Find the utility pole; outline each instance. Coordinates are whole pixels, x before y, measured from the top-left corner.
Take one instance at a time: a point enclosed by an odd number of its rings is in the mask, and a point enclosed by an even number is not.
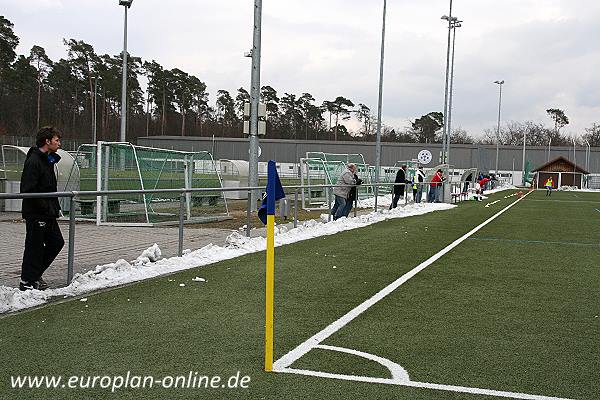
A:
[[[447,124],[447,119],[448,117],[447,112],[448,108],[449,86],[450,53],[451,41],[452,10],[452,5],[453,1],[450,0],[449,5],[449,12],[448,16],[445,15],[440,18],[448,21],[448,28],[447,49],[446,66],[445,85],[444,102],[444,106],[443,115],[444,119],[442,143],[442,158],[441,163],[444,164],[446,163],[446,146]]]
[[[375,179],[375,183],[378,184],[380,179],[381,151],[381,129],[382,107],[383,80],[384,72],[384,60],[385,38],[386,7],[386,0],[383,0],[383,8],[382,29],[380,62],[379,81],[378,104],[377,131],[376,132],[376,149],[375,156],[376,162]],[[375,185],[375,200],[374,209],[377,210],[377,207],[379,187]]]
[[[501,107],[502,91],[502,85],[503,85],[505,81],[504,80],[500,81],[496,80],[498,81],[494,81],[494,83],[499,85],[499,95],[498,116],[497,130],[496,151],[496,163],[495,168],[496,176],[498,176],[498,168],[499,152],[500,130]]]
[[[254,187],[258,186],[258,150],[259,146],[258,133],[258,109],[260,93],[260,67],[261,45],[261,28],[262,6],[262,0],[254,0],[254,17],[253,40],[253,45],[251,53],[252,60],[251,77],[251,99],[250,122],[249,151],[249,186]],[[256,211],[258,193],[253,190],[250,194],[250,211]]]

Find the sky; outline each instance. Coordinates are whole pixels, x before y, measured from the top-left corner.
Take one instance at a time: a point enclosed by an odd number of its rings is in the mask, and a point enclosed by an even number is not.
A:
[[[551,108],[563,109],[571,121],[563,132],[578,136],[594,123],[600,122],[600,2],[596,0],[453,0],[453,15],[464,21],[456,34],[452,127],[465,129],[472,136],[481,137],[485,129],[496,129],[499,94],[495,80],[503,80],[501,122],[530,120],[554,126],[544,110]],[[377,109],[383,0],[263,0],[262,5],[262,36],[261,85],[271,85],[280,94],[311,92],[318,104],[342,96],[367,105],[376,115]],[[252,47],[254,11],[254,0],[134,0],[128,19],[128,51],[146,60],[155,60],[167,68],[178,68],[195,75],[207,84],[213,102],[218,89],[229,90],[233,96],[239,87],[249,89],[251,60],[243,55]],[[382,119],[385,124],[397,128],[408,127],[411,121],[429,112],[443,110],[448,24],[440,18],[449,12],[449,0],[387,0],[387,8]],[[17,53],[26,55],[34,44],[44,47],[52,60],[67,58],[62,38],[83,40],[93,46],[98,54],[119,54],[123,45],[123,9],[116,0],[0,0],[0,13],[13,22],[15,32],[21,41]]]

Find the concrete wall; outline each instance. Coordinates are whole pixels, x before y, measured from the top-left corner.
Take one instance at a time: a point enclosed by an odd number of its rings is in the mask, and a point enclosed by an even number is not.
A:
[[[295,163],[309,151],[319,151],[329,153],[362,153],[367,163],[374,164],[375,142],[296,141],[277,139],[260,139],[260,146],[262,153],[259,160],[264,161],[271,159],[281,162]],[[248,159],[248,140],[244,138],[216,138],[200,137],[155,136],[138,138],[138,145],[189,151],[211,150],[215,159]],[[450,150],[450,162],[458,168],[477,168],[481,170],[495,170],[496,145],[466,145],[454,144]],[[441,144],[416,144],[382,143],[381,165],[392,165],[397,161],[407,160],[416,158],[419,151],[423,149],[429,149],[434,156],[433,164],[437,164],[441,149]],[[522,170],[522,146],[501,146],[499,154],[499,170],[513,170],[513,161],[515,170]],[[526,158],[535,167],[542,165],[547,160],[547,147],[526,147]],[[592,148],[589,170],[593,173],[600,173],[600,148]],[[551,158],[561,155],[568,159],[573,160],[573,147],[551,147]],[[576,152],[576,163],[585,169],[585,148],[578,148]]]

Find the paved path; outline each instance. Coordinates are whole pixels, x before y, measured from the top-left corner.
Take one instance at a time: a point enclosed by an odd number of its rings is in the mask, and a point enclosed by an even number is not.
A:
[[[129,227],[99,226],[79,222],[76,226],[75,239],[74,273],[84,272],[97,266],[115,261],[122,258],[130,261],[137,258],[141,252],[155,243],[159,245],[164,257],[176,256],[178,246],[178,227]],[[20,278],[21,266],[25,233],[25,224],[16,213],[0,213],[0,245],[2,249],[0,253],[0,285],[17,286]],[[233,231],[224,229],[190,228],[185,227],[184,232],[184,248],[197,249],[207,244],[212,243],[221,245],[225,243],[225,238]],[[50,268],[44,275],[45,280],[52,286],[65,286],[67,275],[67,264],[68,244],[64,248]],[[68,221],[59,221],[65,242],[68,242]]]

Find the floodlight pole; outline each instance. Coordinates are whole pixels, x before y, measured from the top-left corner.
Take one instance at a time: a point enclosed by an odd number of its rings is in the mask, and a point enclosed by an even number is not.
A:
[[[383,80],[384,72],[384,60],[385,38],[386,7],[386,0],[383,0],[382,32],[381,37],[381,50],[380,61],[379,82],[378,105],[378,113],[377,122],[375,156],[376,169],[375,172],[375,183],[378,184],[380,179],[381,151],[381,129],[382,107]],[[375,193],[375,199],[374,208],[377,212],[378,192],[378,186],[375,186],[374,195]]]
[[[131,2],[122,2],[121,0],[120,5],[124,5],[124,44],[122,58],[123,58],[122,75],[122,95],[121,114],[120,137],[120,142],[126,142],[126,130],[127,108],[127,94],[126,96],[127,88],[127,18],[128,8],[131,7]]]
[[[450,83],[449,92],[448,115],[446,135],[446,148],[445,152],[446,156],[446,163],[449,164],[449,157],[451,137],[452,110],[453,92],[454,66],[455,54],[455,50],[456,28],[461,27],[461,22],[454,16],[451,23],[453,36],[452,37],[452,53],[451,60]]]
[[[522,166],[522,183],[524,187],[525,185],[525,162],[526,142],[526,138],[527,132],[528,131],[524,130],[523,143]]]
[[[586,155],[585,160],[586,170],[589,171],[589,164],[591,156],[591,147],[588,140],[586,139],[584,139],[586,143],[587,146],[586,151]]]
[[[95,79],[94,94],[94,101],[93,114],[94,112],[93,119],[93,138],[92,142],[94,145],[97,141],[97,94],[98,78],[96,75]]]
[[[448,129],[447,128],[447,121],[448,117],[447,113],[448,109],[449,87],[449,80],[450,58],[451,36],[452,18],[452,0],[450,0],[449,5],[449,12],[448,16],[443,16],[442,19],[446,19],[448,22],[447,55],[446,62],[445,89],[444,98],[444,107],[443,114],[444,120],[442,138],[442,164],[446,164],[446,137]]]
[[[496,149],[496,161],[495,168],[496,176],[498,176],[498,170],[499,152],[500,130],[501,109],[502,89],[502,85],[504,84],[504,80],[500,81],[496,80],[494,83],[499,85],[499,93],[498,114],[497,132]]]
[[[260,93],[260,67],[261,45],[261,27],[262,5],[262,0],[254,0],[254,19],[252,57],[251,80],[251,99],[250,122],[249,151],[249,186],[254,187],[258,187],[258,150],[259,146],[258,133],[258,109]],[[257,192],[254,190],[250,192],[250,206],[249,211],[256,211],[257,205]]]
[[[573,158],[574,170],[575,172],[576,160],[576,144],[575,139],[576,138],[572,137],[573,147]]]

